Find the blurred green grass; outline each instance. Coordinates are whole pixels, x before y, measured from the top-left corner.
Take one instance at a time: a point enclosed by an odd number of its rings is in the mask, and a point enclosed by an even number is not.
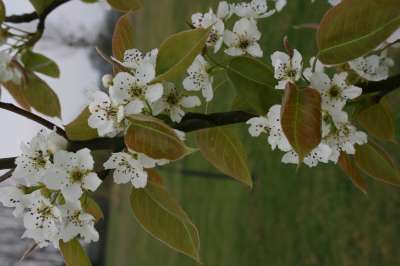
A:
[[[309,169],[280,164],[281,153],[270,151],[265,139],[251,139],[243,125],[237,127],[247,148],[250,164],[255,180],[253,192],[234,181],[183,175],[184,170],[195,170],[214,173],[218,172],[203,160],[198,153],[159,171],[164,177],[171,192],[177,198],[199,229],[201,237],[201,256],[204,265],[210,266],[231,265],[263,265],[286,266],[300,265],[355,266],[391,266],[400,265],[400,232],[398,223],[400,216],[400,194],[398,189],[369,180],[368,198],[356,190],[338,168],[332,165]],[[145,233],[134,219],[128,203],[129,189],[122,186],[114,186],[111,197],[110,221],[107,237],[106,266],[184,266],[197,265],[192,260],[169,249]],[[291,0],[283,12],[259,22],[259,28],[263,31],[262,46],[267,58],[275,50],[282,50],[282,37],[287,35],[292,46],[297,48],[308,58],[316,53],[315,32],[309,29],[294,30],[293,25],[319,22],[328,5],[325,0],[320,0],[313,4],[308,0]],[[136,16],[137,46],[145,51],[157,46],[170,34],[188,28],[184,21],[189,21],[192,13],[207,10],[210,5],[216,7],[217,0],[147,0],[143,9]],[[232,90],[225,85],[218,89],[215,100],[209,107],[209,111],[226,110],[233,97]]]

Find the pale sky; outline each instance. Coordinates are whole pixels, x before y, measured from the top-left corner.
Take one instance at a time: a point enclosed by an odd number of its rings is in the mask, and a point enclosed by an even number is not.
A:
[[[46,30],[43,40],[39,42],[34,51],[40,52],[51,58],[58,63],[61,71],[61,76],[58,80],[42,76],[56,92],[62,105],[62,113],[63,121],[54,121],[58,124],[66,123],[72,120],[87,103],[84,94],[85,90],[96,87],[100,78],[99,74],[89,61],[89,52],[96,46],[95,41],[102,28],[108,8],[104,3],[94,4],[85,4],[80,1],[71,1],[56,9],[48,18],[46,22]],[[21,117],[6,111],[0,110],[1,133],[0,142],[0,157],[15,156],[19,154],[19,146],[22,141],[27,141],[42,127],[33,122]],[[16,14],[30,12],[33,10],[28,0],[4,0],[7,10],[7,14]],[[92,47],[73,48],[69,47],[65,44],[65,40],[70,36],[83,37],[91,43],[94,43]],[[1,101],[13,102],[10,96],[3,89]],[[28,29],[36,25],[23,25]]]

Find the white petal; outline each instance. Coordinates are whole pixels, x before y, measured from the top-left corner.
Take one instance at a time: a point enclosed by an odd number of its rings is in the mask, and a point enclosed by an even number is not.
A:
[[[81,196],[83,192],[82,191],[80,183],[73,183],[66,186],[65,185],[62,189],[62,193],[66,200],[69,201],[78,201]]]
[[[96,191],[102,182],[101,178],[100,180],[97,174],[93,172],[90,173],[86,175],[85,176],[82,181],[82,187],[91,191]]]
[[[311,74],[310,82],[311,87],[321,92],[325,92],[329,90],[331,87],[331,81],[329,77],[324,73],[318,72]]]
[[[354,99],[358,97],[362,94],[362,88],[355,86],[350,86],[348,87],[342,91],[342,96],[346,98],[347,99]]]
[[[147,88],[145,97],[150,103],[154,102],[158,100],[162,97],[163,93],[163,86],[161,83],[157,83],[152,85],[151,85]]]
[[[282,162],[286,164],[290,163],[291,164],[297,164],[299,163],[299,159],[298,154],[293,151],[289,151],[291,152],[287,152],[282,158]]]
[[[144,102],[142,100],[138,99],[134,99],[134,100],[129,102],[125,107],[125,111],[126,115],[138,114],[142,112],[142,111],[145,106]]]
[[[231,31],[227,30],[225,30],[223,38],[225,44],[229,47],[233,46],[237,46],[239,43],[239,38],[236,34]]]
[[[254,43],[247,48],[247,52],[254,57],[261,57],[263,56],[263,52],[260,47],[258,43]]]
[[[185,108],[191,108],[196,107],[201,105],[201,103],[200,99],[196,96],[185,96],[181,98],[180,104]]]
[[[94,166],[94,162],[91,152],[87,147],[76,152],[76,154],[78,162],[80,169],[87,170],[92,170]]]
[[[245,54],[245,51],[242,49],[234,47],[233,47],[226,49],[224,52],[227,54],[231,56],[241,56]]]
[[[65,171],[58,169],[54,167],[46,171],[43,178],[43,182],[47,187],[48,188],[54,190],[60,190],[68,180],[69,177]]]

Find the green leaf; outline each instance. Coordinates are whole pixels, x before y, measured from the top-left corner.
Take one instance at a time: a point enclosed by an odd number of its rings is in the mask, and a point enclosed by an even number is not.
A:
[[[300,161],[316,147],[318,146],[321,141],[321,98],[319,92],[311,88],[299,88],[290,82],[286,87],[282,105],[281,120],[282,127],[285,134],[293,148],[299,154]]]
[[[82,203],[82,207],[84,210],[86,212],[90,214],[94,217],[96,222],[104,218],[104,215],[102,210],[95,200],[88,196],[85,196],[81,198]]]
[[[233,104],[233,108],[257,114],[264,115],[267,111],[269,107],[281,100],[281,96],[279,92],[274,89],[276,81],[275,81],[272,69],[268,66],[254,59],[246,57],[238,57],[231,61],[228,68],[227,74],[232,86],[236,89],[237,96]]]
[[[357,113],[356,118],[358,122],[363,128],[367,130],[369,134],[377,138],[384,140],[393,141],[395,142],[395,128],[394,119],[393,115],[390,110],[386,107],[384,103],[377,103],[366,108]]]
[[[134,11],[139,9],[143,6],[142,5],[141,1],[137,0],[107,0],[107,1],[111,7],[112,6],[115,9],[122,12]]]
[[[0,23],[3,22],[6,16],[6,9],[3,1],[1,0],[0,1]]]
[[[121,60],[123,59],[126,50],[134,48],[134,35],[135,37],[134,28],[133,17],[131,12],[128,13],[120,17],[116,23],[112,39],[112,47],[113,55],[116,59]]]
[[[198,146],[204,158],[217,169],[223,173],[251,187],[252,187],[252,181],[251,174],[249,169],[245,150],[240,140],[232,130],[226,127],[216,127],[218,128],[205,129],[198,131],[196,137]]]
[[[198,29],[185,31],[172,35],[165,41],[161,44],[157,58],[156,72],[157,76],[154,83],[162,81],[172,81],[178,78],[185,73],[188,68],[193,62],[197,55],[201,53],[207,40],[211,29]]]
[[[376,47],[385,40],[396,30],[400,27],[400,0],[343,0],[340,4],[334,7],[327,12],[321,22],[318,32],[317,40],[319,48],[319,59],[326,64],[338,64],[346,62],[364,55]]]
[[[38,14],[41,15],[44,11],[54,0],[29,0],[35,9]]]
[[[357,167],[352,159],[346,154],[342,152],[339,158],[338,163],[341,168],[351,180],[354,186],[359,189],[359,190],[365,194],[367,194],[367,185],[364,179],[361,175],[358,168]]]
[[[10,94],[19,105],[24,109],[30,111],[31,107],[24,93],[24,88],[11,82],[7,82],[2,84],[3,86]]]
[[[89,258],[77,239],[74,239],[66,243],[64,243],[61,239],[59,243],[61,253],[64,258],[66,266],[90,266],[92,265]]]
[[[70,123],[65,126],[65,129],[68,139],[75,141],[83,141],[93,139],[98,137],[97,130],[93,128],[91,128],[88,124],[88,119],[90,115],[90,112],[88,108],[85,108],[79,115],[77,118]]]
[[[97,0],[81,0],[82,2],[87,3],[96,3],[99,1]]]
[[[162,121],[153,117],[142,115],[135,115],[128,117],[131,123],[125,135],[125,143],[127,147],[137,152],[143,153],[154,159],[161,159],[176,160],[181,158],[191,152],[191,149],[187,147],[178,137],[172,128],[167,125]]]
[[[49,87],[47,83],[34,74],[27,72],[27,78],[25,87],[24,92],[25,97],[33,108],[37,111],[48,116],[53,117],[61,117],[61,108],[60,103],[58,97],[53,90]]]
[[[369,138],[369,143],[356,147],[355,161],[358,167],[371,177],[389,184],[396,185],[400,185],[400,174],[398,166],[396,165],[394,161],[388,153],[370,139]]]
[[[24,65],[27,69],[32,71],[37,72],[53,77],[57,78],[60,76],[60,72],[58,66],[54,61],[43,55],[38,53],[34,53],[33,51],[29,50],[28,50],[23,54],[21,59]]]
[[[149,181],[146,188],[142,189],[133,189],[130,198],[131,207],[136,218],[145,231],[149,233],[154,238],[162,242],[171,248],[188,256],[199,262],[200,261],[199,252],[200,244],[199,235],[197,229],[184,211],[165,189],[164,187],[156,183]]]

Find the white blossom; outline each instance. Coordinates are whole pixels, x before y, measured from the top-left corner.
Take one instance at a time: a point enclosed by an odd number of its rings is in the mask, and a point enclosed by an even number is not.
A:
[[[268,134],[268,142],[274,151],[277,147],[283,151],[288,151],[292,149],[292,148],[282,130],[280,115],[281,111],[281,105],[273,105],[270,109],[266,116],[263,116],[252,118],[246,122],[250,124],[249,131],[250,135],[256,137],[263,133]]]
[[[234,24],[233,31],[225,30],[224,37],[224,42],[228,47],[225,51],[225,53],[231,56],[239,56],[243,55],[248,54],[254,57],[263,57],[263,52],[258,42],[261,37],[261,32],[258,30],[256,22],[252,19],[242,18]]]
[[[361,57],[351,61],[349,63],[350,68],[355,71],[358,75],[366,80],[371,81],[379,81],[387,79],[389,76],[389,68],[394,66],[394,60],[388,57],[386,51],[384,51],[379,55],[372,55],[365,57]]]
[[[233,4],[232,7],[234,13],[238,16],[243,18],[256,19],[269,17],[275,13],[275,10],[272,10],[268,11],[267,1],[265,0],[253,0],[250,2],[242,2],[237,4]],[[281,2],[279,6],[280,8]]]
[[[109,96],[105,93],[99,90],[97,90],[92,93],[91,98],[92,101],[89,105],[89,110],[91,114],[88,119],[88,125],[93,128],[97,129],[99,137],[100,136],[114,137],[123,131],[123,127],[121,123],[124,118],[124,108],[122,105],[118,105],[112,102]]]
[[[175,87],[174,83],[165,83],[164,86],[164,96],[152,105],[153,115],[158,115],[164,112],[168,113],[172,121],[179,123],[182,119],[185,114],[184,108],[191,108],[196,107],[201,105],[200,99],[196,96],[185,96],[179,93]]]
[[[80,201],[75,201],[71,202],[67,202],[63,205],[59,207],[61,218],[62,221],[58,227],[60,232],[60,237],[64,242],[68,242],[78,236],[79,236],[87,243],[94,241],[95,242],[99,240],[99,235],[94,226],[95,219],[92,215],[85,212],[82,208]]]
[[[255,117],[250,119],[245,123],[250,125],[250,126],[248,130],[250,135],[254,137],[257,137],[261,135],[261,133],[268,133],[269,131],[270,125],[269,121],[266,117],[262,116],[258,116],[260,117]]]
[[[304,77],[308,80],[310,80],[313,73],[324,73],[325,69],[325,65],[320,62],[316,57],[312,57],[309,61],[309,67],[305,68],[303,72]],[[314,66],[315,63],[315,68]]]
[[[214,95],[212,85],[213,81],[213,77],[208,73],[210,66],[208,62],[204,58],[202,55],[198,55],[195,59],[191,66],[188,68],[187,72],[188,76],[184,79],[183,84],[184,89],[190,91],[201,91],[203,96],[207,102],[211,101]]]
[[[138,157],[133,154],[122,152],[118,153],[114,153],[104,164],[104,169],[115,169],[113,175],[115,183],[120,184],[125,184],[131,182],[135,188],[143,188],[147,185],[147,181],[148,175],[144,168],[144,167]]]
[[[329,146],[323,143],[320,143],[316,148],[311,151],[308,155],[304,157],[303,161],[306,165],[310,167],[314,167],[318,165],[319,162],[326,163],[328,163],[332,150]],[[293,150],[292,150],[288,152],[282,157],[282,162],[288,164],[288,163],[293,164],[298,164],[299,162],[299,157],[297,153]]]
[[[361,95],[362,91],[362,88],[352,85],[347,84],[347,78],[348,74],[345,72],[341,72],[343,73],[335,74],[332,80],[324,73],[316,73],[312,74],[311,81],[311,87],[318,90],[321,94],[322,102],[322,109],[330,111],[341,110],[344,106],[348,100],[354,99]]]
[[[15,160],[16,168],[11,176],[17,183],[28,186],[32,186],[40,182],[45,172],[51,164],[51,156],[60,149],[66,149],[67,141],[62,137],[53,131],[48,133],[46,130],[40,130],[32,139],[30,142],[21,144],[22,154]]]
[[[34,240],[40,247],[45,247],[51,243],[56,247],[58,247],[58,242],[60,238],[60,233],[58,227],[61,222],[61,213],[58,207],[51,202],[49,198],[45,197],[40,190],[38,190],[28,195],[30,201],[23,219],[24,223],[25,231],[22,238],[30,238]]]
[[[323,141],[328,145],[329,145],[332,150],[332,152],[329,159],[336,163],[338,160],[341,152],[345,152],[347,154],[355,154],[355,149],[354,145],[356,144],[360,145],[368,143],[368,138],[366,133],[359,131],[351,124],[347,120],[340,119],[340,121],[334,121],[334,127],[329,134],[325,137]]]
[[[288,82],[294,83],[300,79],[302,73],[303,63],[301,54],[295,48],[293,51],[293,55],[291,58],[288,54],[278,51],[273,53],[271,57],[272,63],[274,67],[274,76],[278,81],[278,85],[275,86],[276,89],[284,90]]]
[[[287,4],[287,0],[274,0],[275,2],[275,8],[278,12],[282,11],[282,10]]]
[[[328,0],[329,4],[332,4],[330,5],[335,6],[341,3],[342,0]]]
[[[13,59],[10,54],[9,54],[5,51],[0,51],[0,83],[4,83],[10,81],[17,85],[21,83],[22,79],[22,74],[20,70],[16,67],[14,67],[12,61]]]
[[[75,153],[62,150],[58,151],[54,154],[54,165],[45,172],[43,182],[50,190],[61,190],[62,194],[67,201],[75,201],[80,198],[84,190],[94,191],[99,187],[102,182],[94,171],[93,173],[94,162],[89,149],[85,148]]]
[[[193,14],[191,18],[192,24],[195,28],[202,28],[206,29],[211,27],[211,31],[207,41],[206,45],[210,47],[214,47],[214,53],[217,53],[221,47],[223,43],[223,38],[225,27],[223,20],[213,13],[213,12],[210,8],[209,12],[204,14],[200,13]]]
[[[21,217],[24,212],[28,202],[26,198],[25,193],[20,189],[15,186],[6,186],[4,187],[0,187],[0,201],[3,205],[4,206],[10,208],[15,208],[12,214],[16,217]]]
[[[226,20],[230,18],[232,15],[233,14],[233,10],[232,5],[229,4],[225,1],[220,1],[218,5],[217,12],[217,17],[222,20]]]
[[[123,60],[122,65],[128,68],[135,69],[142,65],[143,64],[150,64],[154,66],[155,68],[158,53],[158,49],[154,49],[149,52],[145,54],[140,51],[141,50],[135,49],[129,49],[124,52],[124,56]]]
[[[126,72],[119,72],[114,78],[112,87],[110,89],[110,94],[111,100],[117,104],[124,105],[125,114],[128,115],[141,113],[147,104],[152,103],[160,99],[163,93],[163,87],[161,83],[151,84],[150,83],[155,77],[155,70],[154,65],[148,62],[143,62],[133,70],[133,74]]]

